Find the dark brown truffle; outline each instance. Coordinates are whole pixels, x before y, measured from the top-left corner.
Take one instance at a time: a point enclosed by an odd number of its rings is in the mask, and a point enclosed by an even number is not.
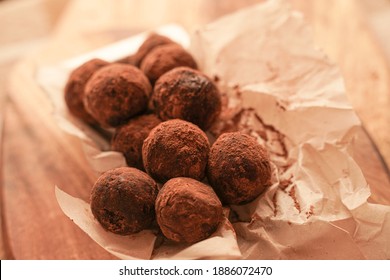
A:
[[[200,241],[209,237],[218,227],[223,218],[223,209],[220,201],[212,188],[200,182],[190,178],[174,178],[165,183],[158,195],[156,201],[156,218],[161,230],[165,237],[174,241],[181,242],[192,243]]]
[[[145,74],[149,79],[152,84],[162,75],[172,69],[182,66],[186,66],[195,69],[197,68],[197,64],[191,54],[186,51],[185,49],[178,45],[174,44],[166,44],[155,48],[146,55],[141,64],[140,68]]]
[[[175,177],[190,177],[199,180],[205,178],[205,169],[207,164],[207,160],[210,147],[207,137],[203,131],[193,124],[182,120],[169,120],[161,123],[152,130],[144,142],[142,150],[143,161],[145,169],[154,179],[160,182],[164,182]]]
[[[147,78],[140,70],[133,66],[124,64],[112,64],[101,68],[95,72],[87,83],[84,95],[84,103],[87,110],[98,122],[103,127],[115,127],[125,123],[132,117],[146,110],[148,102],[148,98],[151,92],[151,86]]]
[[[225,133],[220,136],[212,146],[209,155],[207,170],[207,175],[209,182],[223,203],[228,204],[243,204],[251,201],[261,194],[270,184],[271,176],[271,168],[269,156],[267,150],[252,137],[248,135],[238,132]]]
[[[91,209],[94,216],[102,226],[107,230],[114,233],[124,235],[135,233],[151,227],[155,219],[155,200],[157,196],[158,190],[156,183],[145,173],[137,169],[128,167],[121,167],[103,173],[94,184],[91,195]]]
[[[136,53],[132,59],[133,62],[134,60],[134,65],[138,66],[138,68],[141,64],[141,63],[147,54],[152,51],[156,47],[168,44],[178,44],[167,37],[156,33],[151,33],[145,40],[141,45]]]
[[[139,169],[144,170],[142,158],[142,148],[143,142],[149,134],[152,129],[161,122],[157,116],[150,114],[152,115],[142,115],[132,119],[126,124],[117,128],[112,139],[111,145],[113,150],[118,151],[124,154],[128,166],[135,167]]]
[[[156,82],[153,94],[151,98],[152,106],[159,117],[163,120],[178,118],[194,123],[204,130],[208,129],[218,117],[221,111],[221,99],[219,91],[212,81],[205,75],[198,71],[187,67],[178,67],[166,73]]]
[[[66,104],[71,114],[83,121],[89,124],[96,124],[96,121],[86,110],[83,102],[85,85],[95,71],[108,64],[109,63],[100,59],[91,59],[78,67],[72,71],[68,79],[67,83],[65,87],[64,94]]]

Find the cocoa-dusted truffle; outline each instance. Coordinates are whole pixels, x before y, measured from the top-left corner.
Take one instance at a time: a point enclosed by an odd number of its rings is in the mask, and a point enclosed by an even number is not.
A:
[[[152,88],[147,78],[140,70],[133,66],[124,64],[116,63],[103,67],[94,73],[87,83],[84,94],[84,103],[87,110],[99,123],[103,127],[115,127],[125,123],[132,117],[142,112],[147,108],[148,100]]]
[[[225,133],[220,136],[212,146],[210,152],[208,161],[207,174],[209,182],[223,203],[228,204],[243,204],[249,202],[258,196],[270,185],[271,175],[271,168],[269,156],[267,150],[252,137],[248,135],[238,132]]]
[[[151,33],[145,40],[141,45],[136,53],[127,56],[117,60],[116,63],[121,63],[133,65],[137,67],[140,67],[142,62],[147,55],[154,49],[157,47],[170,44],[179,46],[178,44],[167,37],[156,33]]]
[[[207,164],[207,160],[210,147],[207,137],[203,131],[193,124],[182,120],[175,119],[163,122],[153,128],[149,135],[145,140],[142,149],[143,162],[146,171],[156,180],[160,182],[164,182],[175,177],[190,177],[201,181],[205,176],[205,169]]]
[[[102,226],[107,230],[114,233],[124,235],[135,233],[151,227],[155,219],[155,200],[157,196],[158,190],[156,183],[145,173],[137,169],[128,167],[120,167],[103,173],[94,184],[91,195],[91,209],[94,216]]]
[[[139,67],[137,65],[137,58],[135,54],[133,54],[125,57],[123,57],[115,61],[115,63],[129,64],[135,66]]]
[[[117,128],[112,139],[111,145],[113,150],[118,151],[124,154],[128,166],[135,167],[142,170],[144,169],[143,165],[142,156],[142,148],[143,142],[149,134],[152,128],[153,128],[161,122],[159,118],[153,114],[148,115],[143,115],[136,117],[132,119],[126,124]]]
[[[221,111],[221,99],[219,91],[212,81],[204,74],[196,70],[186,67],[178,67],[162,75],[155,85],[151,100],[152,106],[157,114],[162,120],[166,120],[176,118],[185,120],[194,123],[204,130],[208,129],[218,117]]]
[[[156,47],[146,55],[141,64],[140,68],[145,74],[149,79],[152,84],[162,75],[168,71],[177,67],[186,66],[195,69],[197,68],[197,64],[191,54],[186,51],[185,49],[178,45],[174,44],[168,44]]]
[[[78,67],[72,71],[69,77],[64,90],[64,95],[66,104],[71,114],[72,114],[81,120],[89,124],[96,124],[96,121],[86,110],[83,102],[85,85],[95,71],[108,64],[109,63],[100,59],[91,59]]]
[[[139,67],[145,56],[155,48],[159,46],[170,44],[178,44],[167,37],[156,33],[151,33],[145,40],[141,45],[138,50],[134,56],[131,60],[131,61],[135,63],[133,64]]]
[[[223,212],[222,205],[212,188],[200,182],[190,178],[174,178],[165,183],[158,195],[156,201],[156,216],[157,222],[164,236],[171,240],[179,242],[193,243],[205,239],[214,233],[223,218]]]

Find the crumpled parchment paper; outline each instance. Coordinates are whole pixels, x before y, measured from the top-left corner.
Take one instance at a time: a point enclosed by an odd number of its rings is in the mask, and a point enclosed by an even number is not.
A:
[[[148,231],[130,237],[119,237],[103,231],[91,215],[88,204],[68,195],[57,188],[56,193],[57,199],[65,214],[103,247],[120,258],[187,259],[205,258],[280,259],[390,259],[390,207],[366,202],[371,192],[361,170],[352,157],[351,144],[361,124],[347,100],[342,78],[338,70],[312,42],[310,33],[300,13],[291,10],[286,1],[269,1],[239,11],[218,20],[197,31],[192,37],[190,49],[200,65],[200,69],[215,80],[223,93],[224,109],[219,121],[210,129],[209,135],[214,138],[226,131],[240,130],[252,135],[269,149],[273,165],[273,185],[253,202],[242,206],[233,206],[225,211],[226,217],[224,222],[212,237],[196,244],[188,245],[170,243]],[[83,140],[86,155],[94,169],[99,172],[125,164],[121,154],[109,151],[108,141],[98,133],[89,129],[67,114],[63,99],[62,91],[70,70],[84,61],[78,58],[58,66],[41,68],[38,74],[38,80],[53,101],[55,110],[54,115],[62,129]],[[94,53],[93,56],[114,60],[109,46]],[[123,48],[117,46],[115,56],[126,55]],[[173,39],[182,39],[186,36],[182,34]]]

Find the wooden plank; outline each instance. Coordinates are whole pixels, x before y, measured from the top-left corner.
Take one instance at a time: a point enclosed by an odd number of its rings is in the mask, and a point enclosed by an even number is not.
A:
[[[2,215],[5,235],[7,245],[12,253],[11,257],[18,259],[110,259],[115,258],[101,248],[67,218],[58,206],[54,193],[54,188],[56,184],[71,194],[88,201],[91,187],[96,177],[85,160],[75,141],[63,133],[56,125],[50,115],[49,104],[33,91],[41,91],[35,83],[31,65],[24,63],[15,68],[11,81],[11,87],[15,90],[7,104],[5,113],[6,117],[4,129],[5,138],[3,144],[3,183],[2,194],[4,198]],[[22,91],[26,94],[16,94]]]

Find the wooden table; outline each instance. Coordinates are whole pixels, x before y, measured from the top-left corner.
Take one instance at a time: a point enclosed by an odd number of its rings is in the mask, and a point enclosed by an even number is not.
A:
[[[185,27],[189,32],[221,15],[247,5],[260,2],[255,0],[241,1],[180,1],[176,0],[156,1],[143,1],[94,1],[70,1],[55,28],[53,34],[43,48],[15,64],[9,74],[6,87],[7,97],[1,111],[5,120],[2,139],[2,170],[1,207],[2,229],[6,258],[25,259],[113,259],[114,257],[102,249],[66,217],[59,208],[54,193],[53,185],[66,186],[66,191],[87,201],[91,186],[96,177],[80,151],[79,143],[61,131],[51,117],[51,106],[34,80],[34,71],[37,65],[57,62],[125,37],[166,23],[175,22]],[[390,163],[390,156],[383,144],[387,136],[382,136],[390,124],[386,121],[390,114],[386,112],[385,92],[390,95],[389,68],[383,57],[363,21],[362,6],[355,1],[343,1],[344,5],[337,5],[338,1],[319,0],[315,2],[293,0],[293,5],[302,10],[314,28],[314,35],[333,59],[339,63],[345,78],[351,100],[363,122],[368,133],[361,133],[356,144],[360,148],[356,158],[373,190],[372,201],[390,205],[390,183],[385,162]],[[355,36],[342,42],[334,39],[341,34],[340,26],[348,27]],[[375,91],[377,97],[367,100],[368,88]],[[359,58],[359,69],[354,69],[349,61]],[[350,47],[354,38],[363,49]],[[372,112],[373,105],[382,115]],[[345,16],[347,12],[353,12],[354,16]],[[362,67],[370,62],[369,68]],[[359,75],[366,75],[363,81]],[[361,58],[370,58],[369,62]]]

